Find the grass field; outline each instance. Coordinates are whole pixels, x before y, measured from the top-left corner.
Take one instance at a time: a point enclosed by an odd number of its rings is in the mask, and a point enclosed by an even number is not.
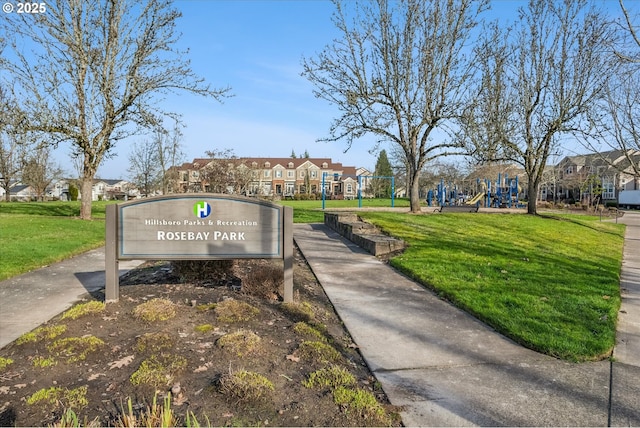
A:
[[[605,358],[614,346],[617,315],[620,303],[619,278],[622,255],[624,226],[585,216],[531,216],[516,214],[454,214],[422,215],[360,211],[360,215],[390,234],[406,241],[410,245],[403,254],[390,260],[393,266],[479,318],[514,340],[536,350],[564,359],[579,361]],[[0,280],[58,261],[104,244],[104,224],[105,202],[94,203],[94,221],[77,220],[80,207],[78,202],[51,202],[47,203],[0,203]],[[282,203],[294,207],[294,222],[322,222],[321,201],[286,201]],[[357,207],[357,201],[327,201],[327,209]],[[369,201],[367,206],[389,206],[389,200]],[[396,206],[408,206],[408,202],[398,199]]]
[[[596,217],[576,216],[551,217],[514,214],[448,214],[424,216],[387,213],[363,212],[361,216],[381,227],[386,232],[408,242],[408,248],[403,254],[391,260],[392,265],[516,341],[538,351],[560,358],[579,361],[599,359],[608,356],[614,345],[617,316],[620,304],[619,278],[622,256],[624,226],[600,221]]]
[[[98,247],[104,244],[105,223],[104,222],[106,202],[93,202],[93,221],[79,221],[80,201],[77,202],[15,203],[0,203],[0,245],[2,256],[0,260],[0,280],[36,269]]]

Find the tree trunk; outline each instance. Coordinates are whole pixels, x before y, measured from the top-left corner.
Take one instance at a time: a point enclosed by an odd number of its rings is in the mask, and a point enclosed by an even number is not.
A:
[[[533,215],[537,215],[537,199],[539,187],[539,182],[536,180],[530,178],[528,184],[528,194],[527,213]]]
[[[91,220],[92,208],[92,196],[93,176],[89,176],[85,173],[81,180],[81,201],[80,218],[84,220]]]
[[[410,209],[411,213],[417,213],[421,212],[420,199],[419,190],[419,186],[420,170],[413,172],[412,170],[411,175],[412,179],[410,185]]]

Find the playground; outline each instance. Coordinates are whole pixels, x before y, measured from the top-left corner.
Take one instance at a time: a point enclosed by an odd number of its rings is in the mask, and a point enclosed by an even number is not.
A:
[[[435,189],[430,189],[427,193],[426,201],[428,207],[463,206],[473,206],[477,208],[524,208],[525,204],[524,200],[525,196],[520,185],[518,176],[511,178],[505,173],[499,173],[496,180],[486,179],[476,179],[473,183],[464,182],[461,184],[453,182],[446,182],[443,178]]]

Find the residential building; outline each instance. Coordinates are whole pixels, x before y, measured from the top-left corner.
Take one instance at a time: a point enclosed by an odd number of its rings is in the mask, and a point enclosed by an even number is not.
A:
[[[91,198],[93,201],[102,200],[127,200],[137,198],[139,194],[139,190],[132,184],[127,181],[119,179],[94,179],[93,181]],[[78,199],[82,199],[82,195],[80,194]]]
[[[195,159],[176,168],[178,180],[173,187],[173,192],[199,192],[234,193],[252,196],[263,196],[279,198],[289,198],[321,195],[324,185],[325,197],[336,199],[356,199],[360,189],[366,197],[366,184],[371,173],[367,169],[343,165],[328,158],[259,158],[247,157],[232,159]]]
[[[565,157],[554,167],[551,182],[547,181],[544,189],[547,199],[589,202],[596,196],[600,194],[603,202],[617,200],[619,192],[623,190],[635,190],[640,189],[640,177],[634,175],[632,162],[639,166],[640,162],[640,151],[632,150],[625,152],[618,150],[584,155],[569,156]]]

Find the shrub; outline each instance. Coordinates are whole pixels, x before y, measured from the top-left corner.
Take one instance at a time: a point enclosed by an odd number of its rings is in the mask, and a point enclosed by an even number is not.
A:
[[[341,354],[334,348],[330,345],[326,343],[318,341],[303,341],[296,351],[296,354],[300,357],[310,362],[319,364],[324,363],[339,362],[342,358]]]
[[[142,362],[137,370],[131,375],[130,380],[133,385],[139,385],[143,384],[150,385],[158,389],[164,387],[173,383],[173,379],[175,375],[185,369],[187,365],[187,361],[184,357],[172,355],[164,355],[158,356],[154,355]]]
[[[190,282],[211,282],[214,284],[224,283],[229,278],[233,276],[234,260],[180,260],[172,262],[174,271],[183,281]]]
[[[332,365],[322,369],[312,372],[307,380],[303,382],[303,385],[308,388],[312,388],[317,386],[322,387],[329,387],[333,389],[343,386],[352,386],[356,385],[356,380],[355,376],[345,369],[336,365]]]
[[[240,330],[236,332],[224,335],[216,341],[216,345],[222,349],[239,357],[242,357],[248,354],[255,352],[259,347],[261,339],[257,334],[246,330]]]
[[[269,392],[274,390],[274,384],[262,375],[244,370],[240,370],[222,376],[220,380],[220,391],[224,394],[235,398],[239,401],[256,401],[266,398]]]
[[[230,323],[246,321],[250,320],[260,312],[259,309],[247,303],[238,301],[233,299],[228,299],[217,304],[214,311],[219,321]]]
[[[248,294],[267,299],[277,299],[278,295],[281,294],[280,290],[283,285],[283,267],[272,263],[267,263],[251,270],[242,283],[242,292]]]
[[[173,318],[176,314],[175,304],[167,299],[156,298],[135,307],[133,313],[136,318],[146,322],[163,321]]]

